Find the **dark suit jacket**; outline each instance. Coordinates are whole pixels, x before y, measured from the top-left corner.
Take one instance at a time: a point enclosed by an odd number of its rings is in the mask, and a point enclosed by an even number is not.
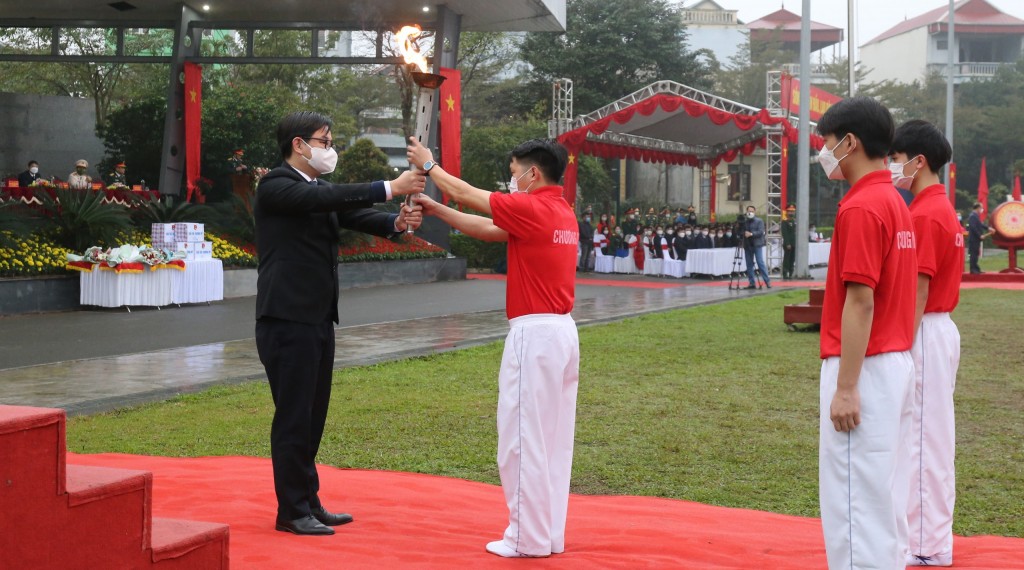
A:
[[[259,260],[257,285],[256,318],[269,317],[310,324],[318,324],[331,319],[337,324],[338,279],[337,274],[338,228],[342,227],[380,236],[393,237],[396,215],[374,210],[370,206],[387,200],[384,182],[337,185],[318,180],[315,186],[304,179],[296,170],[285,164],[274,169],[262,178],[257,189],[253,211],[256,229],[256,244]]]
[[[968,219],[968,228],[969,234],[968,238],[969,244],[980,244],[982,235],[988,232],[990,228],[982,222],[977,212],[972,211]]]
[[[763,220],[755,216],[746,220],[746,226],[745,230],[751,232],[752,236],[745,239],[745,247],[748,249],[754,249],[762,247],[765,245],[765,225]]]
[[[19,174],[18,178],[19,186],[22,187],[27,187],[31,185],[35,180],[39,178],[39,174],[33,175],[30,171],[26,170]]]

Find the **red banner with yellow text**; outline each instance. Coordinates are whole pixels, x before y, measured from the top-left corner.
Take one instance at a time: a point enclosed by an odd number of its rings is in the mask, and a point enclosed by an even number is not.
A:
[[[794,115],[798,114],[800,107],[800,80],[786,74],[782,74],[781,107]],[[809,116],[811,121],[816,121],[834,104],[842,100],[842,98],[821,89],[810,86],[810,97]]]
[[[187,61],[184,65],[184,124],[186,179],[186,200],[190,202],[193,193],[196,187],[196,182],[200,176],[200,150],[202,106],[202,66]]]

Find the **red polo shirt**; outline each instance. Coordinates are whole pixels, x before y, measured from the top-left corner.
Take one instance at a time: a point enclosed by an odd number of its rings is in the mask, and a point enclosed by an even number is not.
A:
[[[958,304],[960,287],[964,264],[964,240],[962,230],[943,185],[933,185],[921,191],[910,204],[910,211],[915,230],[918,268],[918,273],[931,277],[924,313],[937,313],[952,312]]]
[[[857,182],[839,204],[832,240],[822,317],[820,349],[821,359],[841,355],[841,321],[847,293],[846,283],[858,283],[870,287],[874,293],[874,312],[866,356],[910,350],[914,337],[913,324],[915,309],[917,272],[913,226],[909,211],[892,184],[890,171],[883,170],[870,173]]]
[[[509,319],[532,314],[568,314],[573,309],[577,247],[579,239],[578,224],[573,211],[564,198],[562,186],[546,186],[531,191],[512,194],[492,193],[489,200],[495,225],[509,233],[506,299],[506,314]]]

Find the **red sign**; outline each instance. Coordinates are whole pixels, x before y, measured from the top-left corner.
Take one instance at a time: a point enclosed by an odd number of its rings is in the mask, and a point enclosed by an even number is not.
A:
[[[842,98],[811,85],[810,90],[810,98],[809,115],[811,121],[816,121],[834,104],[842,100]],[[782,74],[782,107],[795,116],[799,111],[800,105],[800,80],[786,74]]]

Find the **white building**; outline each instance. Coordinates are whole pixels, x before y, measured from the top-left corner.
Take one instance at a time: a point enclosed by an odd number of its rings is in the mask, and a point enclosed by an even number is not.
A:
[[[725,65],[740,52],[741,48],[747,41],[746,26],[737,18],[737,11],[725,9],[713,0],[700,0],[691,7],[683,6],[681,10],[682,22],[686,27],[688,35],[688,48],[692,51],[704,49],[710,51],[721,64]]]
[[[900,23],[860,47],[861,63],[867,71],[866,80],[870,82],[892,81],[902,83],[921,81],[931,72],[946,73],[948,53],[948,6],[944,1],[940,7]],[[954,79],[956,83],[978,79],[991,78],[1000,66],[1014,63],[1024,56],[1024,20],[1002,12],[985,0],[960,0],[955,5],[954,46]]]

